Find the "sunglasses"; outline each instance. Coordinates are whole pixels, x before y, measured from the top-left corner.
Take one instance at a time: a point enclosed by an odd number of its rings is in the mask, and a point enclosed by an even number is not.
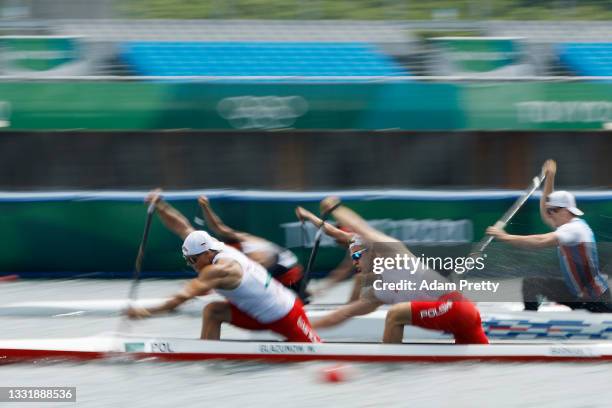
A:
[[[551,207],[553,208],[548,208],[546,209],[546,213],[550,215],[551,214],[553,214],[558,212],[562,209],[559,207]]]
[[[352,261],[353,260],[358,260],[362,257],[364,252],[367,251],[367,248],[365,248],[351,254]]]

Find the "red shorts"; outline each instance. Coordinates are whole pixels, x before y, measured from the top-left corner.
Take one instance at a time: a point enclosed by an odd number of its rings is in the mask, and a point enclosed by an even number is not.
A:
[[[270,330],[285,337],[288,342],[309,342],[316,343],[321,342],[320,338],[312,328],[308,318],[303,308],[302,302],[297,298],[292,308],[286,316],[276,321],[268,323],[262,323],[245,313],[230,303],[231,311],[231,324],[244,329],[253,330]]]
[[[480,313],[473,303],[458,292],[454,292],[441,296],[437,301],[415,301],[411,302],[412,319],[412,324],[416,326],[428,329],[449,332],[453,334],[455,339],[455,344],[489,344],[488,339],[482,327]]]
[[[303,275],[303,269],[299,264],[287,270],[285,273],[274,277],[285,286],[290,286],[297,283],[301,279]]]

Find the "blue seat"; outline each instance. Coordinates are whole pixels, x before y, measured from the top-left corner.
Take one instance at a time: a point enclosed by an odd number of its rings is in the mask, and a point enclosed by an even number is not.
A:
[[[372,44],[362,43],[266,42],[143,42],[139,41],[122,43],[121,57],[138,75],[149,76],[187,75],[192,76],[202,75],[233,76],[382,76],[411,75],[407,70]]]
[[[581,76],[612,76],[612,43],[564,43],[556,46],[556,50],[560,60],[564,65],[572,71]]]

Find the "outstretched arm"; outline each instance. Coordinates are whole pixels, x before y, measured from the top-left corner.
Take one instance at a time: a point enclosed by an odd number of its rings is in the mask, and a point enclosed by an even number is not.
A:
[[[234,241],[241,241],[246,238],[247,234],[237,231],[226,225],[212,209],[209,201],[207,197],[203,195],[198,197],[198,203],[203,211],[203,215],[207,224],[214,233],[223,239]]]
[[[528,235],[523,236],[521,235],[513,235],[506,233],[503,229],[495,227],[488,227],[486,233],[500,241],[505,242],[517,247],[528,248],[541,248],[557,246],[559,243],[556,233],[552,232],[544,234]]]
[[[338,206],[336,205],[340,202],[339,198],[331,196],[324,199],[321,203],[321,211],[326,212],[331,210],[335,207],[332,214],[337,221],[346,226],[369,242],[397,242],[397,239],[389,236],[371,227],[367,222],[351,209],[342,205]]]
[[[161,195],[161,189],[155,189],[149,193],[145,199],[145,202],[149,203],[153,202],[155,205],[156,211],[162,222],[168,229],[177,235],[182,239],[185,239],[194,229],[188,220],[177,210],[165,201],[163,199]]]
[[[197,296],[209,294],[219,277],[214,276],[211,278],[206,276],[207,269],[214,269],[222,271],[220,272],[213,271],[222,277],[224,274],[224,267],[211,268],[210,266],[201,271],[197,278],[190,280],[181,291],[170,298],[161,305],[148,308],[136,307],[131,307],[125,312],[129,317],[135,319],[140,319],[150,317],[153,315],[167,313],[172,311],[185,302]]]
[[[363,297],[338,308],[334,311],[319,319],[312,322],[312,327],[316,330],[329,327],[336,326],[353,317],[370,313],[376,310],[382,303],[376,300]]]
[[[350,244],[352,238],[352,234],[347,233],[332,225],[328,223],[323,223],[323,220],[318,217],[311,212],[307,210],[302,207],[298,206],[295,211],[297,218],[301,221],[307,220],[312,223],[315,227],[319,228],[323,224],[323,230],[325,234],[331,237],[343,245],[348,248]]]
[[[133,319],[138,319],[147,318],[157,314],[167,313],[172,311],[185,302],[191,298],[185,296],[183,293],[180,293],[175,295],[166,301],[162,305],[147,308],[139,307],[131,307],[125,312],[129,317]]]
[[[546,211],[546,207],[547,197],[552,193],[554,189],[554,185],[556,170],[556,161],[550,159],[545,162],[543,166],[543,170],[546,176],[544,186],[540,200],[540,205],[539,205],[541,217],[544,223],[553,228],[555,227],[553,222],[551,218]]]

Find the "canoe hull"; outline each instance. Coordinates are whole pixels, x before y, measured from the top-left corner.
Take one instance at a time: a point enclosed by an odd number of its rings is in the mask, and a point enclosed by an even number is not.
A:
[[[553,361],[568,362],[572,361],[591,362],[612,361],[612,342],[570,344],[548,343],[497,343],[486,345],[414,344],[391,345],[376,343],[324,343],[320,344],[246,341],[211,341],[160,337],[150,338],[118,335],[67,339],[33,340],[10,340],[0,341],[0,361],[6,363],[69,360],[93,360],[108,359],[123,362],[143,360],[158,361],[255,360],[276,362],[331,361],[375,362],[383,363],[416,362],[494,361],[499,362]]]

